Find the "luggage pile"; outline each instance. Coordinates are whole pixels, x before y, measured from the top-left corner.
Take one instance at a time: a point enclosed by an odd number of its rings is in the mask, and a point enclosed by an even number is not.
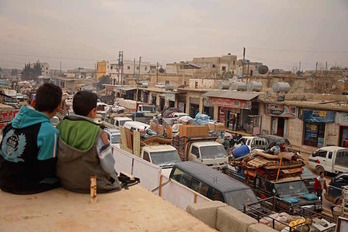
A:
[[[242,168],[244,171],[244,175],[252,177],[261,176],[269,180],[275,180],[284,178],[295,177],[299,176],[302,172],[302,168],[305,164],[302,158],[296,154],[292,152],[281,152],[277,155],[268,154],[263,152],[259,151],[251,155],[245,156],[241,161],[237,161],[232,165]]]

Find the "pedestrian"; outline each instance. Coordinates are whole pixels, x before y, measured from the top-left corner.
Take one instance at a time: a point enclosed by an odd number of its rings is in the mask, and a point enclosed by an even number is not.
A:
[[[324,177],[324,173],[325,172],[321,171],[319,176],[315,179],[314,188],[314,193],[315,191],[317,195],[321,201],[322,203],[322,195],[324,188],[327,192],[326,178]]]
[[[41,192],[55,188],[59,186],[59,182],[55,175],[56,171],[57,153],[57,146],[59,131],[50,123],[50,119],[54,117],[61,109],[62,93],[61,88],[51,83],[46,83],[39,87],[36,93],[36,99],[32,102],[35,109],[30,106],[22,106],[16,117],[2,130],[3,138],[1,143],[0,158],[0,190],[17,194],[31,194]]]
[[[60,133],[59,141],[57,169],[57,175],[60,179],[62,186],[68,190],[76,192],[89,193],[90,189],[90,176],[96,176],[97,180],[97,192],[106,192],[119,190],[121,189],[116,170],[114,169],[115,161],[113,157],[111,146],[106,135],[101,126],[93,121],[96,116],[97,98],[97,94],[87,91],[78,91],[73,98],[73,107],[74,113],[66,117],[56,126]]]

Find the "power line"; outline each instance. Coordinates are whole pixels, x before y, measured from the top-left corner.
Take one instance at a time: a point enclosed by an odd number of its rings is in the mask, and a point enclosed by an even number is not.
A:
[[[348,51],[337,51],[333,50],[331,51],[309,50],[290,50],[284,49],[268,48],[253,47],[249,47],[247,48],[253,49],[266,50],[270,51],[285,52],[302,53],[348,53]]]
[[[0,55],[18,56],[21,57],[37,57],[35,58],[39,57],[49,59],[61,59],[76,60],[87,61],[91,61],[95,62],[99,59],[92,59],[82,58],[70,57],[66,57],[50,56],[34,55],[22,54],[6,53],[0,52]]]

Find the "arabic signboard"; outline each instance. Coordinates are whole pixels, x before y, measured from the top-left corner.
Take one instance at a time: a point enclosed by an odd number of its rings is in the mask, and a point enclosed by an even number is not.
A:
[[[18,110],[14,110],[12,111],[4,112],[0,112],[0,129],[3,129],[8,123],[12,121],[13,118],[14,120],[15,115],[20,111]]]
[[[209,97],[209,104],[211,105],[215,105],[219,107],[233,108],[240,109],[251,109],[251,101],[242,100],[232,99],[214,98]]]
[[[336,116],[336,122],[339,124],[337,125],[344,126],[348,126],[348,113],[337,113]]]
[[[296,117],[296,108],[294,107],[284,105],[272,104],[268,104],[266,105],[265,106],[266,110],[265,108],[266,114],[267,114],[271,116],[281,117],[294,118]]]
[[[302,109],[300,113],[300,118],[303,119],[304,122],[317,123],[333,123],[335,120],[335,112],[333,111],[326,111],[314,110],[310,110]]]

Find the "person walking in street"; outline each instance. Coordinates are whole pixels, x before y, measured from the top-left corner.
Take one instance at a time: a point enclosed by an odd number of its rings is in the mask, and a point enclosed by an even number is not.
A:
[[[322,195],[324,188],[327,192],[327,189],[326,180],[324,176],[324,172],[322,172],[324,171],[320,172],[320,176],[318,176],[315,180],[314,187],[314,191],[317,195],[321,201],[322,203]]]

